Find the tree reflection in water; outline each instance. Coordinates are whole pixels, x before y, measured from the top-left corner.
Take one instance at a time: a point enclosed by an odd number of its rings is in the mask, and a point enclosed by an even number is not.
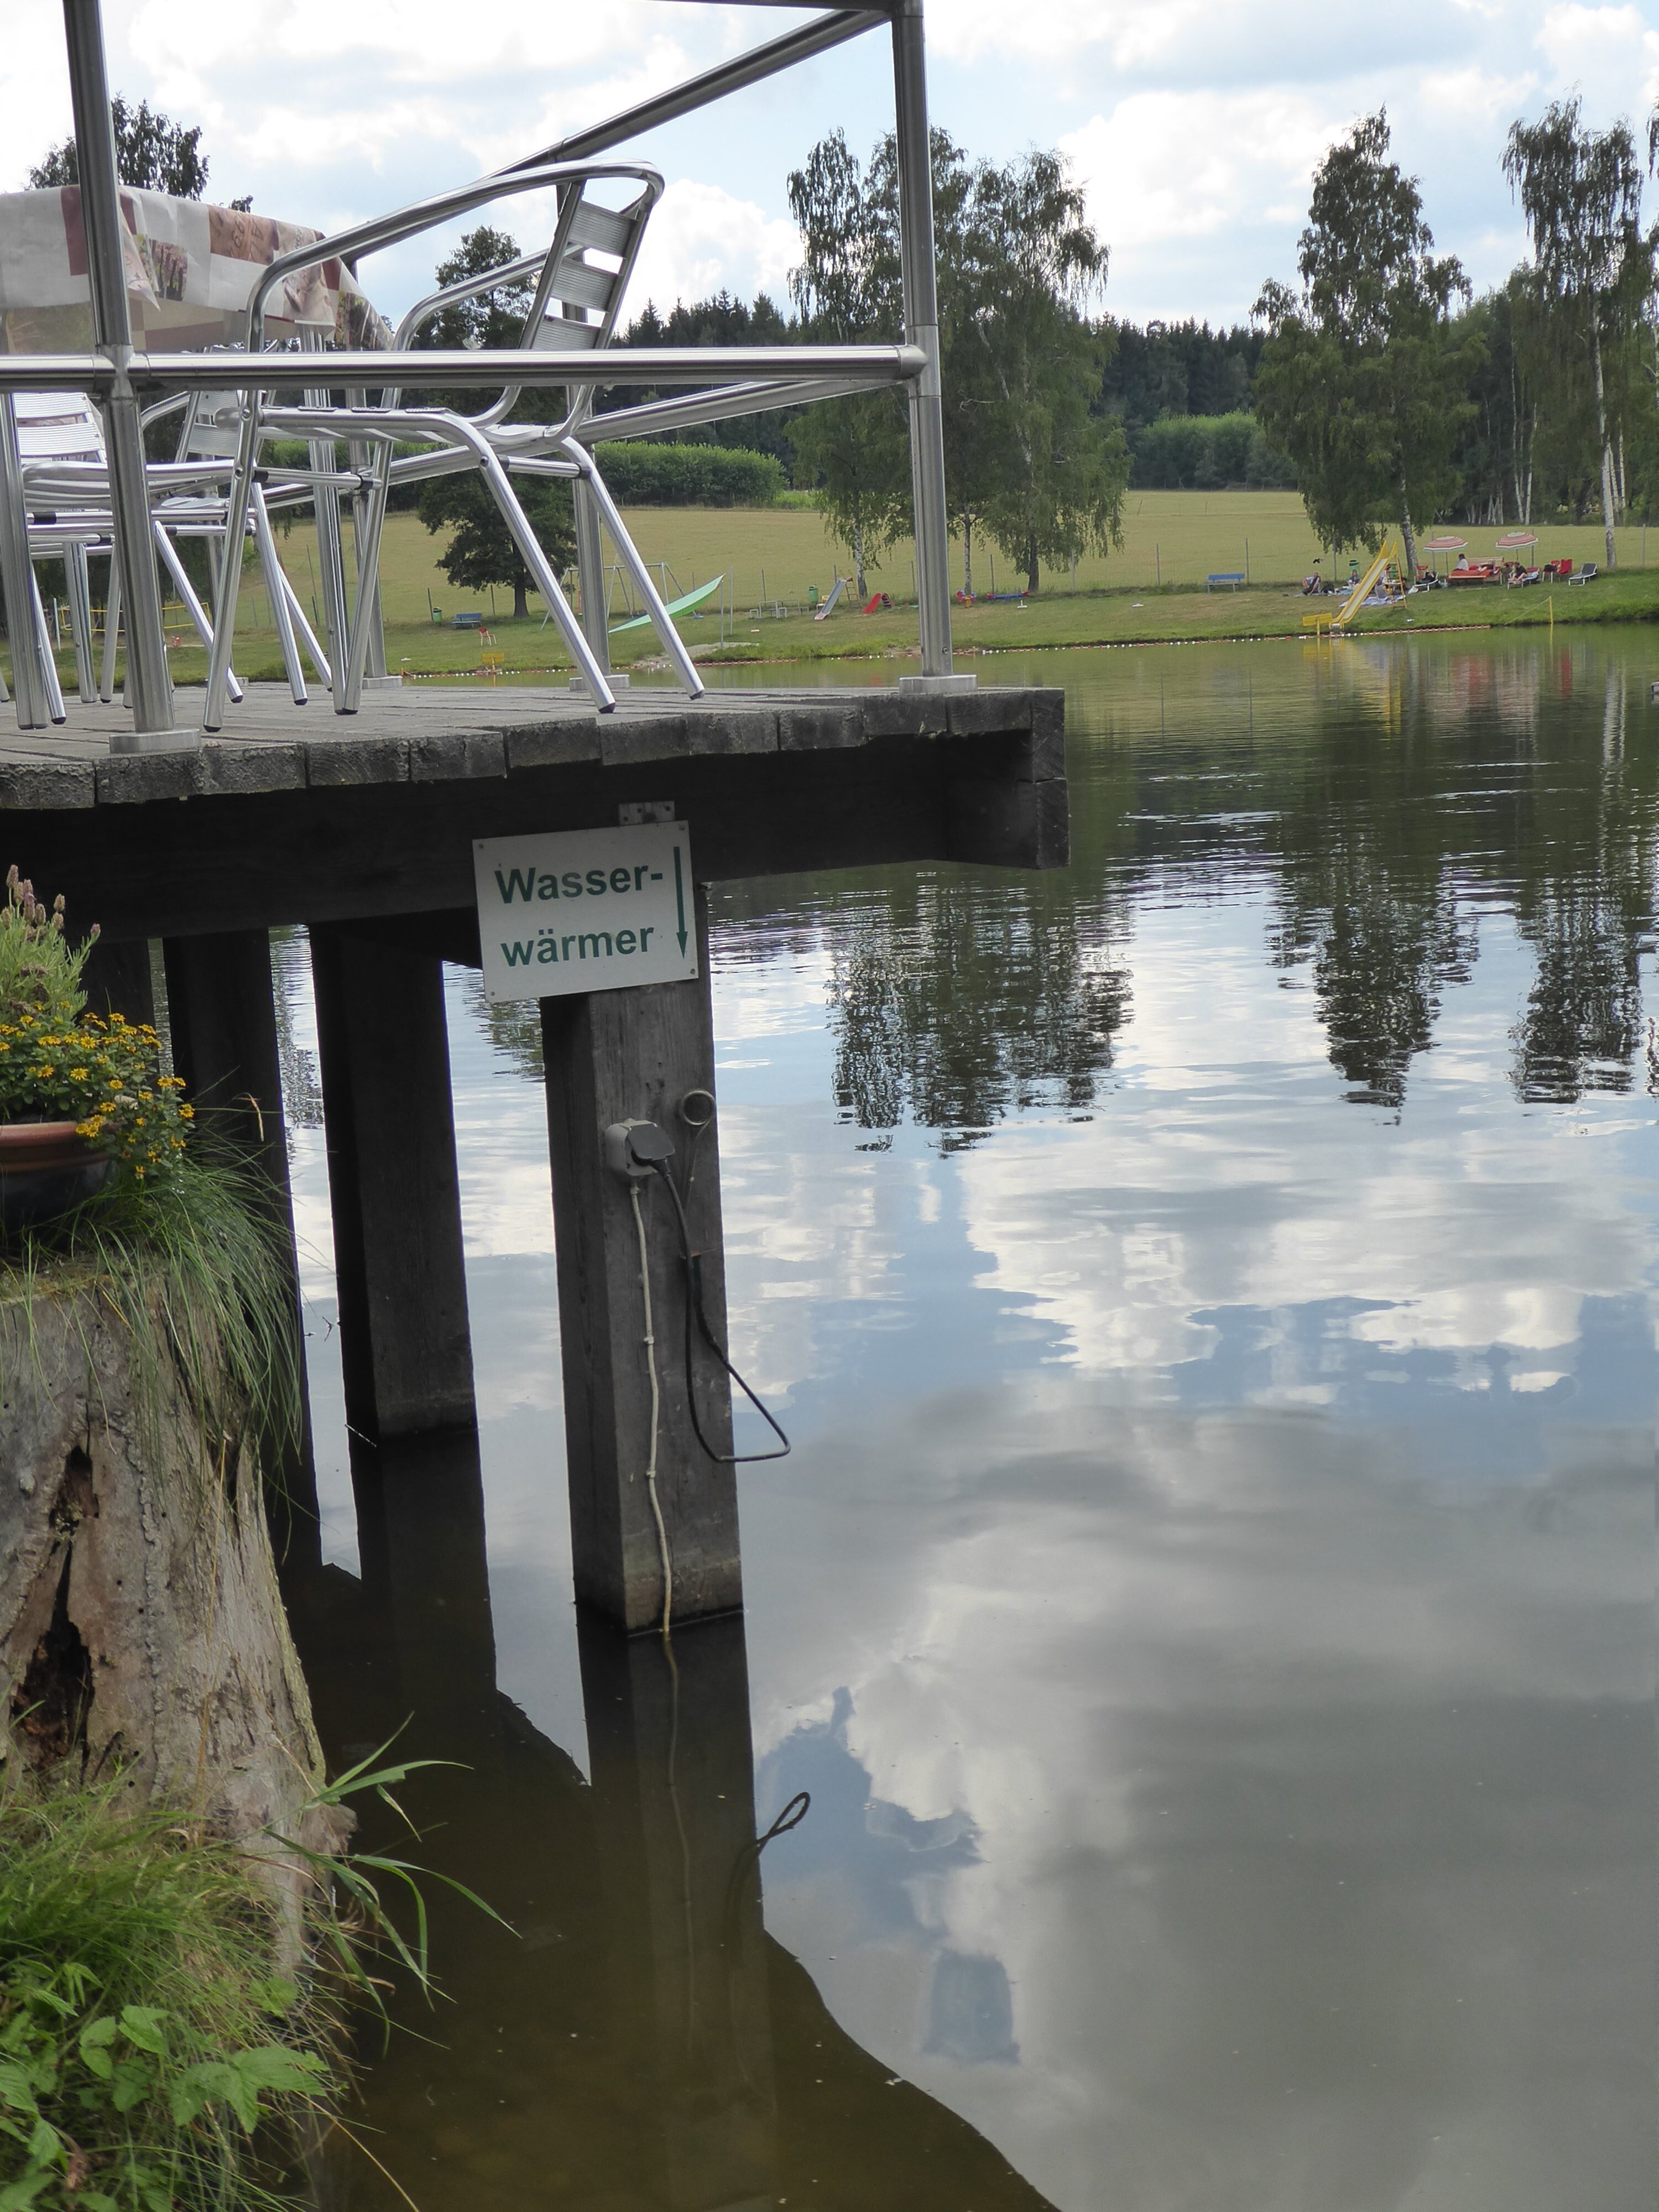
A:
[[[1127,973],[1113,961],[1106,918],[1052,896],[1040,882],[1019,887],[951,875],[891,884],[832,940],[829,998],[835,1045],[834,1091],[842,1117],[864,1129],[890,1133],[907,1118],[942,1133],[944,1150],[964,1147],[1010,1113],[1046,1104],[1083,1115],[1092,1106],[1131,1002]]]

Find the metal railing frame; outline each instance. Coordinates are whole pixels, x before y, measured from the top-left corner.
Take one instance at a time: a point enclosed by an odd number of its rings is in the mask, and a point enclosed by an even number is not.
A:
[[[725,387],[586,416],[579,433],[582,445],[896,384],[908,392],[923,678],[951,675],[948,546],[922,0],[882,0],[879,5],[832,11],[507,167],[499,177],[592,157],[887,24],[892,41],[904,331],[902,343],[726,349],[630,348],[550,354],[431,351],[420,356],[423,384],[498,392],[507,380],[525,388],[661,386]],[[178,740],[143,441],[142,407],[180,391],[291,393],[302,406],[316,391],[323,360],[328,388],[383,389],[390,361],[378,351],[149,353],[134,349],[122,260],[117,172],[100,0],[63,0],[88,266],[94,350],[86,354],[0,355],[0,580],[9,613],[17,721],[27,730],[47,724],[51,678],[29,647],[33,583],[11,395],[20,391],[82,391],[98,404],[105,422],[109,507],[126,625],[131,729],[111,736],[115,751]],[[358,227],[364,253],[380,243],[373,223]],[[792,0],[740,0],[750,6],[790,5]],[[261,300],[269,289],[267,270],[254,289]]]

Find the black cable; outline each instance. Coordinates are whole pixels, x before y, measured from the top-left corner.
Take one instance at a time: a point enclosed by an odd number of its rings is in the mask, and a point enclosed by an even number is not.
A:
[[[781,1426],[733,1364],[714,1335],[706,1313],[702,1286],[700,1255],[693,1251],[685,1207],[678,1188],[663,1160],[651,1163],[670,1191],[678,1223],[687,1288],[684,1352],[686,1393],[694,1433],[705,1455],[718,1464],[732,1465],[775,1461],[789,1455],[793,1446]],[[716,1451],[702,1432],[696,1407],[692,1359],[692,1322],[694,1312],[701,1334],[708,1346],[780,1440],[781,1449],[744,1455]]]

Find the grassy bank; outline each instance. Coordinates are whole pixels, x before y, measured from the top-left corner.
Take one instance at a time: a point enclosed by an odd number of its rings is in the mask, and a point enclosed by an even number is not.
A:
[[[963,653],[1067,646],[1300,635],[1312,605],[1296,586],[1320,554],[1294,493],[1132,493],[1121,553],[1079,563],[1076,582],[1053,575],[1030,601],[959,606],[953,611],[954,638]],[[734,618],[707,611],[684,619],[682,634],[698,659],[906,658],[915,647],[909,548],[894,548],[873,578],[900,604],[871,617],[846,607],[818,623],[803,606],[810,585],[824,592],[848,556],[830,541],[817,512],[792,505],[769,509],[640,508],[627,518],[645,559],[658,564],[672,594],[724,573],[733,578]],[[514,622],[507,593],[456,592],[437,567],[442,544],[410,514],[389,518],[381,570],[389,667],[415,676],[488,676],[481,655],[500,653],[504,673],[562,672],[570,665],[556,628],[544,625],[538,600],[527,620]],[[1360,617],[1362,630],[1645,620],[1659,613],[1659,531],[1654,534],[1654,568],[1644,568],[1645,533],[1638,527],[1620,532],[1621,569],[1584,587],[1519,590],[1474,587],[1414,598],[1405,610]],[[238,667],[246,678],[281,677],[264,590],[250,573],[239,630]],[[309,526],[297,526],[281,544],[285,565],[307,606],[315,601],[316,552]],[[1600,531],[1562,526],[1540,531],[1540,557],[1601,558]],[[178,619],[172,619],[173,664],[179,681],[201,681],[205,657]],[[618,635],[612,659],[622,668],[654,660],[659,650],[648,629]],[[460,608],[477,609],[490,619],[489,639],[449,625]],[[1205,590],[1206,574],[1249,568],[1246,588]],[[1473,554],[1490,552],[1492,532],[1465,530]],[[976,562],[976,580],[987,589],[992,575],[989,556]],[[434,623],[428,603],[446,617]]]

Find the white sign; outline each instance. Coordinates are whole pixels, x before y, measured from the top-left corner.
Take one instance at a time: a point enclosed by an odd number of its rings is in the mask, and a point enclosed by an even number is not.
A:
[[[475,841],[475,866],[483,980],[488,998],[501,1002],[694,979],[699,973],[688,828],[683,821]]]

